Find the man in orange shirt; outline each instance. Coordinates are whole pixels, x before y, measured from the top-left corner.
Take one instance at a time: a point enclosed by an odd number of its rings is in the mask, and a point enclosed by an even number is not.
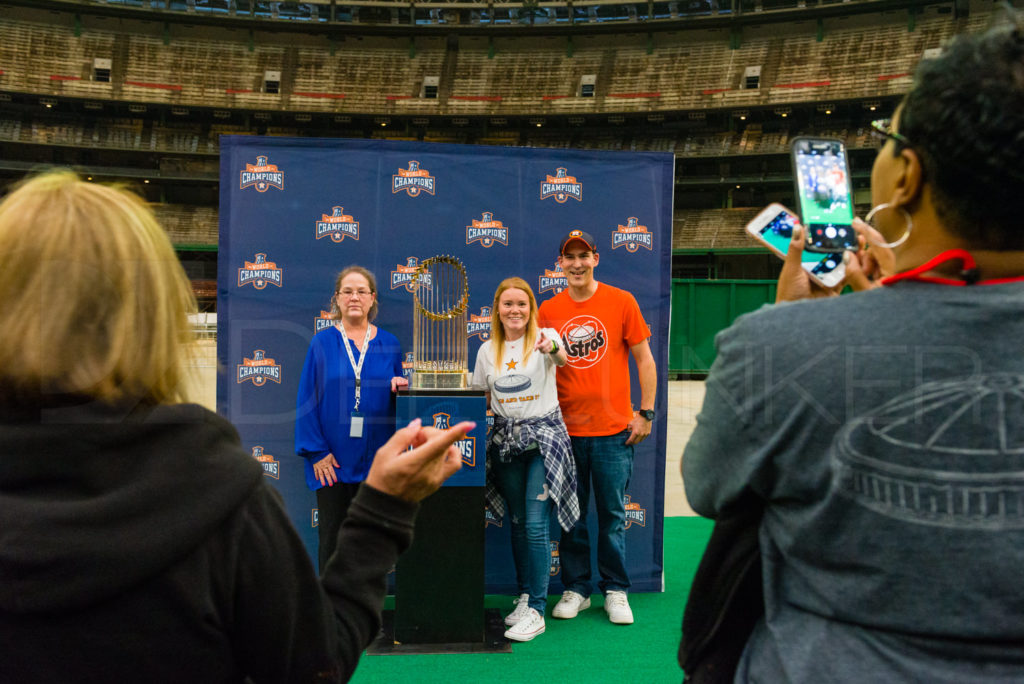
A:
[[[570,532],[562,535],[559,551],[564,592],[551,616],[567,620],[590,606],[591,582],[591,550],[586,519],[592,485],[599,526],[597,558],[600,575],[599,589],[605,594],[605,608],[611,623],[633,624],[633,616],[626,597],[630,583],[625,562],[625,493],[632,471],[634,447],[650,435],[656,388],[656,366],[648,341],[650,333],[635,298],[627,291],[596,281],[593,271],[600,261],[594,240],[588,233],[573,229],[560,244],[559,264],[567,278],[568,289],[539,306],[540,325],[558,330],[568,355],[568,364],[557,371],[557,384],[560,407],[571,439],[578,473],[578,497],[582,516]],[[641,388],[641,409],[635,416],[631,405],[628,360],[630,351],[636,361]]]

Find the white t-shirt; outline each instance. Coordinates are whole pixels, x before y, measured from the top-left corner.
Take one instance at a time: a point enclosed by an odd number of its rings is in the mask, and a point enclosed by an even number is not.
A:
[[[473,377],[473,387],[491,392],[491,408],[495,414],[510,418],[541,417],[558,407],[558,401],[555,374],[556,365],[552,356],[536,350],[531,351],[525,367],[522,362],[524,336],[513,342],[506,341],[503,350],[504,359],[496,365],[494,358],[494,347],[492,339],[484,342],[478,350]],[[560,342],[560,338],[553,328],[542,329],[547,338]]]

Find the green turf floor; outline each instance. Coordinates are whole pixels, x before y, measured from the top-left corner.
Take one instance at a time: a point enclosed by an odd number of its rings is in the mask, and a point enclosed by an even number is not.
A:
[[[549,596],[549,616],[546,621],[546,632],[530,642],[513,644],[511,654],[363,656],[352,681],[356,684],[477,684],[515,682],[543,684],[678,684],[683,678],[676,661],[682,611],[692,578],[711,531],[712,522],[703,518],[671,517],[664,520],[665,589],[664,593],[641,593],[629,594],[636,623],[629,626],[611,625],[603,609],[603,599],[595,595],[592,607],[572,620],[550,619],[550,609],[559,597]],[[485,606],[506,612],[512,609],[512,596],[487,596]]]

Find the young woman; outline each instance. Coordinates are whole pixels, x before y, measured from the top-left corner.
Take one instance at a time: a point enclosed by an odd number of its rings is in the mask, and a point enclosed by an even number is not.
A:
[[[366,477],[376,451],[394,432],[395,411],[392,393],[409,382],[402,376],[400,343],[393,335],[372,325],[378,310],[375,278],[371,272],[361,266],[349,266],[337,276],[331,302],[335,325],[315,335],[306,358],[298,390],[294,450],[305,459],[306,484],[316,493],[319,516],[319,566],[322,571],[334,550],[338,531],[359,485]]]
[[[555,368],[565,365],[567,358],[554,329],[538,329],[537,306],[532,289],[523,279],[514,277],[503,280],[496,290],[492,309],[491,338],[480,347],[476,360],[473,384],[485,390],[496,421],[488,439],[488,504],[499,518],[505,511],[499,494],[507,501],[511,522],[512,547],[519,591],[516,609],[505,618],[507,639],[527,642],[544,632],[550,562],[549,529],[551,511],[555,510],[562,529],[570,530],[580,514],[576,495],[576,474],[570,442],[559,408],[555,382]]]

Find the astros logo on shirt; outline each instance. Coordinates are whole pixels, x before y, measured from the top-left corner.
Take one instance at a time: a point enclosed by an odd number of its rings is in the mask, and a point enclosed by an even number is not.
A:
[[[240,172],[240,190],[252,186],[260,193],[265,193],[271,186],[283,191],[283,174],[276,165],[269,163],[267,155],[258,155],[256,164],[246,164],[245,170]]]
[[[641,246],[651,250],[653,249],[653,234],[648,231],[646,226],[638,225],[638,217],[629,217],[626,225],[619,224],[617,230],[612,233],[613,241],[613,250],[624,245],[629,253],[635,253]]]
[[[572,318],[564,324],[559,332],[565,346],[569,365],[576,369],[588,368],[598,363],[603,357],[607,349],[608,334],[605,326],[600,320],[588,315],[583,315]]]
[[[546,174],[546,179],[540,183],[540,199],[543,200],[549,197],[553,197],[560,204],[566,203],[567,199],[572,198],[578,201],[582,201],[582,184],[576,177],[567,175],[567,169],[563,167],[558,167],[554,176]]]
[[[359,241],[359,222],[355,220],[353,216],[345,214],[342,206],[334,206],[331,215],[321,214],[321,220],[316,222],[316,240],[329,236],[334,243],[340,243],[347,237]]]
[[[417,197],[422,192],[435,195],[435,178],[426,170],[421,168],[418,161],[410,160],[407,170],[399,168],[393,177],[392,194],[404,191],[411,197]]]

